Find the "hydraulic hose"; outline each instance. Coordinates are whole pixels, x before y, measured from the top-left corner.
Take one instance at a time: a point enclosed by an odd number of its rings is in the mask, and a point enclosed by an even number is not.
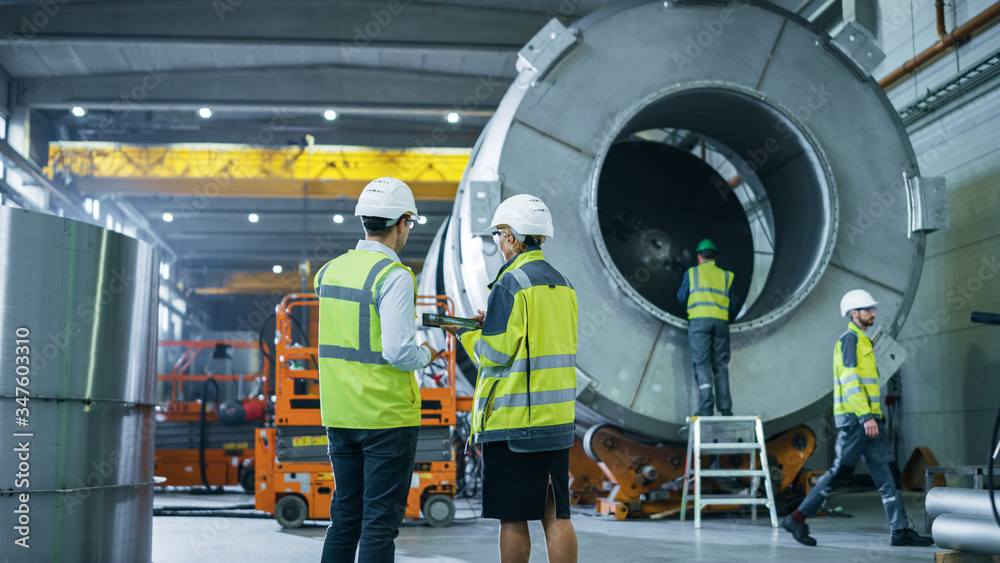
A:
[[[994,519],[998,527],[1000,527],[1000,513],[998,513],[997,505],[995,497],[994,476],[993,469],[996,451],[1000,449],[1000,442],[998,442],[998,434],[1000,434],[1000,410],[999,408],[993,428],[990,446],[993,450],[989,452],[989,457],[987,465],[987,480],[992,511]]]
[[[216,494],[223,493],[224,489],[221,485],[213,489],[209,484],[207,478],[205,456],[206,430],[206,410],[209,385],[214,389],[214,395],[217,411],[219,396],[219,390],[217,381],[210,377],[205,380],[202,390],[202,395],[200,409],[200,413],[199,432],[200,436],[199,445],[199,462],[200,474],[204,489],[201,493],[206,494]]]

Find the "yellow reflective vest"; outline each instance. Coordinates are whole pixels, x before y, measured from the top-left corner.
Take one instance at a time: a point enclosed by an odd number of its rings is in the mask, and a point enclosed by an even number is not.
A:
[[[734,279],[734,274],[715,265],[714,261],[710,261],[691,268],[687,272],[689,284],[689,293],[687,303],[688,319],[703,318],[714,318],[729,321],[730,305],[729,293]]]
[[[374,429],[419,426],[421,419],[421,403],[420,392],[413,372],[405,372],[390,365],[382,356],[380,319],[375,306],[377,292],[387,273],[394,268],[403,268],[413,275],[409,269],[381,253],[351,250],[345,254],[327,263],[316,276],[314,284],[319,300],[319,376],[322,424],[327,427]]]
[[[470,440],[474,443],[506,440],[511,450],[520,452],[564,449],[573,446],[576,388],[577,318],[578,312],[576,294],[569,281],[545,261],[540,248],[535,246],[516,256],[504,266],[492,284],[483,330],[464,330],[460,336],[464,348],[480,367],[475,391]]]
[[[852,321],[835,346],[834,355],[834,413],[835,425],[839,428],[874,418],[881,419],[880,393],[879,377],[871,341],[864,332]]]

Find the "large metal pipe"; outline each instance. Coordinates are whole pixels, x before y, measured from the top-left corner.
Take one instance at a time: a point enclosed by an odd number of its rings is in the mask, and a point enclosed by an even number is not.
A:
[[[953,514],[985,518],[993,520],[992,507],[989,496],[989,491],[985,490],[942,487],[934,487],[927,493],[925,506],[928,521],[932,521],[942,514]]]
[[[935,519],[932,528],[932,535],[937,546],[948,549],[1000,555],[1000,529],[992,517],[988,519],[971,516],[952,514],[942,514]]]
[[[847,323],[838,314],[838,303],[845,291],[863,286],[880,301],[878,318],[887,335],[896,336],[909,310],[922,269],[925,234],[908,228],[906,177],[920,174],[906,132],[878,84],[821,30],[770,3],[632,2],[613,3],[566,29],[554,20],[521,51],[518,76],[477,143],[458,191],[452,217],[431,249],[420,283],[422,293],[445,293],[455,299],[458,315],[469,316],[487,305],[488,284],[504,261],[491,239],[481,236],[500,200],[522,192],[541,196],[552,210],[557,235],[544,244],[545,255],[575,286],[580,304],[578,417],[582,424],[607,421],[657,439],[675,440],[697,402],[684,312],[673,296],[683,270],[694,264],[693,247],[704,236],[721,239],[719,265],[736,271],[746,303],[732,325],[731,384],[736,412],[760,414],[770,432],[787,429],[830,407],[830,350]],[[711,171],[697,157],[703,140],[713,154]],[[737,190],[724,180],[736,173],[743,182]]]
[[[159,256],[150,245],[87,223],[0,206],[0,430],[4,450],[0,458],[0,543],[5,560],[32,562],[151,561],[154,448],[153,439],[154,379]]]

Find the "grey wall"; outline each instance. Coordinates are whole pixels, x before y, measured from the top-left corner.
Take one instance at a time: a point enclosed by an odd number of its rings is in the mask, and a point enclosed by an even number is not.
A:
[[[901,371],[902,399],[898,413],[901,463],[918,446],[928,446],[942,465],[984,464],[991,449],[989,429],[1000,403],[1000,327],[972,325],[967,318],[971,311],[1000,311],[1000,80],[994,79],[955,103],[908,127],[923,176],[943,176],[947,179],[951,228],[928,235],[926,261],[914,305],[901,335],[901,342],[915,352]],[[878,40],[888,57],[873,74],[880,78],[936,41],[934,0],[881,0],[878,7]],[[1000,25],[986,30],[887,93],[898,109],[990,54],[1000,51]],[[954,0],[947,5],[946,27],[950,30],[987,8],[993,0]]]

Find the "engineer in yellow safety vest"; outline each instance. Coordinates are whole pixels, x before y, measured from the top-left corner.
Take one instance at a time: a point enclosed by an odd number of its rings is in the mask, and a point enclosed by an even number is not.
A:
[[[560,563],[577,561],[577,539],[570,519],[568,478],[569,449],[573,446],[576,390],[577,308],[576,294],[570,282],[544,259],[541,246],[554,232],[550,213],[542,199],[522,193],[500,203],[489,229],[506,262],[492,283],[481,331],[452,326],[442,327],[458,335],[469,356],[480,366],[474,400],[470,441],[482,447],[483,504],[482,517],[500,519],[500,557],[502,562],[527,562],[531,547],[527,521],[541,519],[549,562]]]
[[[421,413],[421,397],[414,370],[427,366],[438,353],[427,342],[416,344],[416,285],[413,273],[398,258],[416,221],[417,210],[411,189],[399,179],[385,177],[370,181],[359,197],[354,215],[360,216],[366,237],[353,249],[323,265],[313,281],[319,300],[319,372],[322,425],[327,427],[328,451],[334,473],[335,485],[321,562],[354,562],[356,550],[361,562],[390,562],[394,560],[395,539],[404,516],[414,464]]]
[[[695,416],[713,416],[716,405],[723,416],[732,416],[732,399],[730,394],[728,365],[730,357],[729,322],[731,314],[732,294],[734,274],[715,265],[717,246],[709,239],[703,239],[696,248],[698,265],[688,269],[677,294],[678,302],[686,304],[689,322],[688,336],[698,391],[698,407]],[[716,390],[713,398],[713,381]]]
[[[841,315],[851,319],[847,331],[842,334],[835,345],[833,360],[833,381],[834,419],[838,432],[835,449],[836,457],[830,470],[823,475],[795,511],[782,520],[781,525],[800,543],[813,547],[818,543],[810,535],[805,519],[817,514],[830,492],[846,483],[851,476],[859,459],[863,461],[881,496],[883,507],[891,528],[890,546],[929,546],[934,543],[932,538],[921,536],[908,527],[906,512],[889,465],[894,459],[893,451],[885,431],[881,409],[879,376],[872,344],[865,332],[874,324],[876,300],[866,291],[858,289],[847,292],[841,300]]]

